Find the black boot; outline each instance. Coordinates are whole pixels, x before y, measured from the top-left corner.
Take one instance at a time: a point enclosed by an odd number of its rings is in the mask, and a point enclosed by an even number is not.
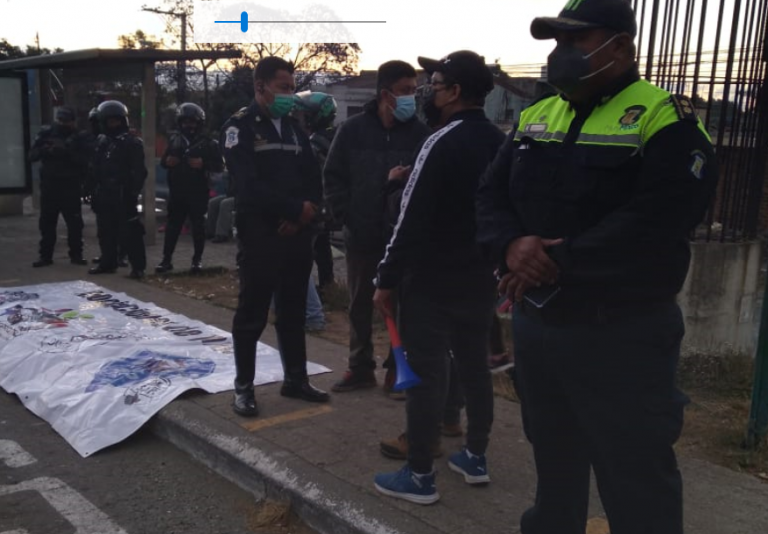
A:
[[[43,258],[41,257],[36,261],[32,263],[33,268],[38,268],[52,265],[53,263],[52,259],[48,258]]]
[[[90,269],[89,269],[88,273],[92,275],[107,274],[113,274],[116,272],[116,268],[104,268],[103,266],[99,265]]]
[[[159,265],[156,266],[155,271],[156,273],[161,274],[166,273],[174,269],[173,265],[169,259],[164,258]]]
[[[312,386],[307,378],[296,380],[285,379],[280,391],[281,396],[301,399],[309,402],[324,403],[330,400],[329,394]]]

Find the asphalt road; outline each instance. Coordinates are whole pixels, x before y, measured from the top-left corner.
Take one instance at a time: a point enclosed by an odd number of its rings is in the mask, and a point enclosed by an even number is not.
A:
[[[0,534],[235,534],[288,532],[280,529],[252,530],[257,504],[254,497],[197,463],[186,455],[144,430],[120,444],[83,459],[46,423],[29,412],[15,397],[0,390]]]

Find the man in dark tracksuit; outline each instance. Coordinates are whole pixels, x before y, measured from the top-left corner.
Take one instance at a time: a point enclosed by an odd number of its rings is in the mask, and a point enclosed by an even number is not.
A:
[[[404,348],[413,371],[421,378],[421,383],[407,390],[408,463],[399,472],[376,475],[375,486],[382,493],[420,504],[430,504],[438,500],[432,461],[432,448],[439,435],[448,386],[451,351],[458,367],[458,374],[466,399],[468,426],[466,448],[450,457],[448,465],[470,484],[489,483],[485,455],[493,419],[493,395],[491,377],[486,360],[488,335],[495,296],[494,266],[482,253],[475,239],[476,232],[474,196],[481,176],[503,142],[505,136],[485,116],[483,108],[485,97],[494,87],[493,76],[482,57],[470,51],[458,51],[438,61],[419,58],[419,62],[432,76],[430,105],[438,111],[445,125],[425,142],[413,165],[413,171],[403,194],[402,211],[383,260],[379,265],[374,302],[381,312],[391,314],[389,302],[393,288],[399,287],[400,326]]]
[[[81,210],[82,191],[88,168],[89,148],[86,136],[77,132],[75,125],[76,118],[73,110],[66,108],[58,108],[55,118],[56,122],[52,127],[44,127],[35,139],[30,154],[31,161],[41,161],[40,180],[40,210],[39,227],[41,234],[38,260],[33,263],[33,267],[42,267],[51,265],[56,238],[56,232],[59,214],[63,217],[67,227],[70,263],[83,266],[87,263],[83,258],[83,222]]]
[[[321,173],[308,139],[296,120],[288,116],[294,105],[295,84],[292,64],[276,57],[268,57],[259,62],[254,72],[255,102],[232,116],[223,126],[221,142],[227,167],[235,182],[236,228],[241,250],[239,265],[240,283],[239,300],[232,327],[236,368],[234,411],[242,416],[256,416],[258,412],[253,390],[257,344],[266,326],[271,301],[274,294],[278,345],[283,365],[284,377],[281,395],[313,402],[328,402],[328,394],[313,387],[308,380],[304,324],[308,284],[312,265],[312,227],[322,196]]]
[[[432,131],[415,117],[416,70],[409,64],[401,61],[391,61],[379,66],[377,82],[377,98],[366,105],[363,112],[348,119],[339,128],[330,149],[323,172],[325,195],[335,221],[343,224],[347,270],[347,283],[350,294],[349,317],[350,322],[349,369],[342,379],[334,385],[333,391],[340,392],[376,386],[375,367],[372,339],[372,305],[373,287],[370,282],[376,276],[376,266],[383,256],[386,243],[385,198],[384,188],[390,169],[410,162],[417,147]],[[394,380],[394,373],[388,373],[384,389],[390,389]]]
[[[691,102],[640,79],[635,61],[636,21],[627,0],[585,0],[569,3],[557,18],[537,18],[530,27],[534,38],[558,40],[548,62],[548,79],[563,95],[543,98],[523,112],[517,131],[505,144],[485,178],[478,195],[479,237],[506,271],[499,288],[517,300],[513,317],[516,387],[520,397],[525,431],[533,447],[538,478],[535,504],[521,518],[522,534],[585,534],[592,468],[612,534],[683,534],[682,482],[673,447],[681,432],[685,397],[674,385],[684,325],[675,297],[685,281],[690,258],[689,234],[705,215],[718,176],[711,141]]]
[[[202,257],[205,245],[205,215],[208,207],[209,195],[209,182],[208,177],[210,172],[220,172],[223,168],[223,162],[217,143],[206,135],[202,130],[205,123],[205,113],[201,107],[193,103],[182,103],[177,110],[177,124],[179,131],[171,136],[169,144],[161,160],[161,165],[168,170],[169,199],[168,208],[168,223],[166,228],[162,262],[154,269],[158,273],[163,273],[173,270],[172,257],[183,226],[187,218],[191,220],[194,249],[191,269],[191,273],[199,273],[202,269]]]
[[[114,273],[118,266],[118,254],[121,243],[125,246],[131,266],[130,278],[143,278],[146,267],[146,258],[143,238],[144,228],[138,214],[137,201],[147,175],[144,150],[142,140],[128,131],[128,111],[125,105],[118,101],[105,101],[98,106],[98,114],[102,132],[98,139],[93,165],[94,186],[92,208],[97,216],[98,235],[101,253],[99,265],[88,270],[90,274]]]

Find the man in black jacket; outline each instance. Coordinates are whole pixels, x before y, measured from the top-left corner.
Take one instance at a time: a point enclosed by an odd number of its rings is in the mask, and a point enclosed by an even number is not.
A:
[[[163,273],[173,270],[172,257],[183,225],[187,218],[191,220],[194,248],[191,269],[191,273],[199,273],[202,269],[202,256],[205,245],[205,215],[207,210],[209,197],[209,172],[220,172],[223,168],[222,158],[217,144],[202,131],[205,123],[205,113],[201,107],[193,103],[188,102],[180,105],[177,111],[177,124],[179,131],[172,135],[168,146],[161,160],[161,165],[168,170],[169,199],[168,208],[168,223],[166,229],[162,262],[154,269],[158,273]]]
[[[83,258],[83,242],[82,238],[83,222],[81,211],[81,194],[84,180],[87,174],[90,149],[86,136],[77,132],[75,125],[75,114],[71,108],[59,108],[56,113],[55,124],[51,127],[44,127],[35,139],[30,154],[31,161],[41,161],[40,179],[41,203],[39,225],[41,236],[38,260],[33,263],[33,267],[43,267],[53,264],[52,258],[56,239],[56,230],[60,213],[66,224],[67,228],[70,262],[81,266],[87,263]]]
[[[105,101],[98,106],[98,115],[102,133],[98,138],[93,168],[94,185],[92,207],[97,216],[98,235],[101,252],[99,265],[89,270],[90,274],[114,273],[118,266],[118,253],[121,243],[125,246],[131,266],[130,278],[143,278],[146,265],[146,257],[143,236],[145,231],[137,210],[138,197],[143,187],[147,174],[143,144],[142,140],[128,131],[128,108],[120,101]]]
[[[328,394],[313,387],[308,380],[306,366],[305,313],[308,284],[312,265],[312,223],[316,217],[322,197],[321,173],[308,138],[296,120],[288,116],[294,106],[294,66],[279,57],[268,57],[260,61],[254,71],[255,101],[232,116],[223,126],[221,142],[227,167],[235,183],[236,226],[241,249],[239,265],[240,293],[232,329],[237,372],[233,410],[238,414],[251,417],[259,415],[253,389],[257,344],[266,326],[271,301],[274,294],[278,345],[285,372],[281,395],[313,402],[328,402]]]
[[[399,288],[400,326],[404,348],[413,371],[421,378],[421,383],[407,390],[407,416],[408,462],[399,472],[376,475],[375,486],[382,493],[420,504],[429,504],[438,501],[432,459],[445,404],[451,351],[458,367],[458,376],[465,395],[468,424],[466,447],[449,458],[449,467],[462,475],[468,484],[489,483],[485,455],[493,419],[493,395],[491,378],[486,359],[488,334],[496,295],[492,263],[485,258],[476,242],[476,232],[474,196],[481,176],[503,142],[505,135],[485,117],[483,108],[485,97],[494,87],[493,76],[482,57],[471,51],[458,51],[438,61],[419,57],[419,62],[431,76],[431,97],[428,102],[445,126],[429,137],[422,147],[403,195],[402,210],[378,272],[374,304],[385,315],[391,315],[390,299],[394,289]]]
[[[383,256],[388,225],[385,220],[385,196],[384,189],[390,169],[409,164],[417,147],[430,133],[430,129],[415,117],[416,72],[412,66],[402,61],[389,61],[378,68],[377,99],[366,104],[364,112],[350,118],[340,126],[332,143],[323,172],[325,196],[335,220],[344,225],[344,233],[348,288],[350,293],[349,318],[350,322],[349,369],[333,389],[337,393],[376,385],[372,337],[372,298],[374,289],[371,281],[376,275],[376,266]],[[389,373],[385,387],[390,386],[394,375]]]

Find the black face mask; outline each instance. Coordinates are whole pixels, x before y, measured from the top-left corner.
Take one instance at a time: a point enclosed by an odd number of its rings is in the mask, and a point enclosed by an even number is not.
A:
[[[586,54],[581,50],[572,45],[566,44],[559,44],[549,56],[547,70],[548,82],[566,95],[570,95],[577,91],[583,86],[585,81],[615,64],[615,60],[596,70],[591,73],[589,59],[615,39],[619,35],[616,34],[591,53]]]
[[[197,132],[197,128],[195,127],[183,127],[181,130],[183,135],[189,139],[190,139],[194,138]]]
[[[425,91],[424,95],[423,110],[427,124],[431,127],[437,127],[440,123],[442,113],[440,108],[436,106],[435,102],[436,92],[430,87]]]
[[[105,126],[104,131],[105,134],[111,137],[116,137],[128,131],[127,125],[122,124],[115,127],[110,128]]]

